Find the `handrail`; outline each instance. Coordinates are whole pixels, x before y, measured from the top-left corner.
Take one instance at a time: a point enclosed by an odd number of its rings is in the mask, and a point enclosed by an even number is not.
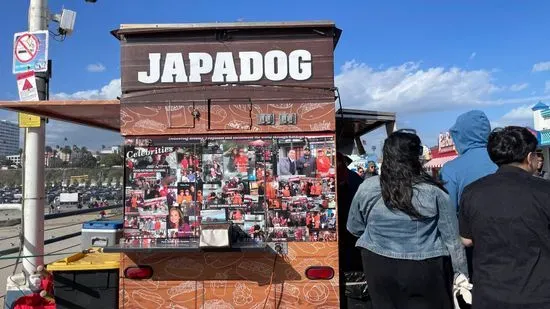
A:
[[[76,215],[88,213],[96,212],[104,210],[108,210],[118,208],[122,208],[122,205],[118,204],[117,205],[113,205],[95,208],[83,209],[72,211],[60,213],[48,214],[45,215],[45,220],[60,218]]]
[[[82,214],[97,212],[104,210],[108,210],[112,209],[121,208],[121,205],[113,205],[104,207],[85,209],[67,212],[55,214],[49,214],[45,215],[45,220],[49,220]],[[81,235],[81,231],[72,233],[45,240],[44,243],[46,245],[79,236]],[[9,254],[18,253],[20,249],[18,248],[12,248],[0,250],[0,256],[8,255]],[[20,235],[16,235],[5,239],[20,237]]]
[[[71,246],[56,250],[49,253],[48,254],[56,253],[70,249],[81,245],[79,244],[75,245],[71,245]],[[13,264],[12,264],[5,266],[1,268],[0,269],[0,270],[11,267],[16,265],[16,263],[15,263]],[[2,294],[4,295],[0,295],[0,299],[4,298],[6,294]]]
[[[75,237],[82,235],[81,234],[81,230],[80,232],[76,232],[49,239],[48,239],[44,241],[44,245],[46,245],[65,240]],[[15,248],[11,248],[2,250],[0,250],[0,257],[5,255],[17,253],[20,251],[19,247]]]
[[[62,228],[64,228],[77,225],[82,224],[89,221],[89,220],[85,221],[80,221],[78,222],[65,225],[53,227],[51,228],[45,229],[45,232]],[[15,238],[19,238],[20,236],[18,233],[17,235],[7,236],[9,237],[0,238],[0,242],[6,240]],[[118,216],[116,213],[115,215],[107,216],[104,218],[109,218]],[[97,208],[94,210],[98,211]],[[54,218],[48,218],[51,219],[56,219]]]

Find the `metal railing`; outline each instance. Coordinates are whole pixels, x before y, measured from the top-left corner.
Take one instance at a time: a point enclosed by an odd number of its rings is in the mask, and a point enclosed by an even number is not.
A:
[[[113,205],[109,206],[96,208],[84,209],[73,211],[65,212],[61,213],[47,214],[44,217],[45,220],[49,220],[61,218],[89,213],[100,212],[104,210],[109,210],[113,209],[122,208],[122,205]],[[46,245],[65,240],[71,238],[76,237],[81,235],[81,232],[77,232],[68,234],[45,240],[44,243]],[[0,258],[2,256],[19,252],[19,248],[10,248],[8,249],[0,250]],[[45,230],[45,232],[48,231],[77,225],[85,223],[90,220],[85,220],[87,221],[83,221],[62,226],[55,227]],[[21,237],[19,235],[14,235],[0,239],[0,241],[17,238]],[[119,216],[119,214],[109,216],[109,218]]]
[[[122,204],[108,206],[70,211],[61,213],[47,214],[44,217],[45,220],[49,220],[73,216],[91,213],[100,212],[104,210],[121,209],[122,211]],[[79,231],[44,240],[44,245],[52,244],[70,239],[81,235],[81,231]],[[77,245],[73,245],[44,254],[46,256],[69,254],[70,253],[58,253],[80,246],[78,243]],[[0,259],[6,255],[19,253],[21,248],[17,247],[1,250],[0,251]],[[59,229],[79,225],[80,225],[91,220],[86,220],[60,226],[53,227],[45,230],[44,232]],[[16,262],[5,266],[0,267],[1,270],[16,266],[20,263]],[[22,237],[19,235],[13,235],[5,238],[1,238],[0,241]],[[122,212],[105,216],[106,219],[121,216]],[[19,259],[22,257],[14,256],[8,258]],[[6,294],[0,295],[0,299],[4,298]]]

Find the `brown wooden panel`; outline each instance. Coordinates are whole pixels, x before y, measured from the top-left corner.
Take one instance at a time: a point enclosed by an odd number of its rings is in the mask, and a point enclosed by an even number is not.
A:
[[[209,113],[207,104],[195,104],[195,109],[201,114],[200,118],[194,121],[194,127],[176,126],[169,127],[166,110],[167,106],[160,103],[147,105],[133,104],[121,104],[121,133],[126,136],[143,135],[173,135],[225,134],[260,133],[313,132],[333,132],[335,128],[335,107],[332,101],[325,101],[305,100],[300,103],[290,103],[286,101],[274,100],[268,102],[252,103],[250,113],[247,105],[237,99],[237,103],[213,104]],[[279,125],[278,115],[282,113],[296,113],[297,121],[295,125]],[[271,113],[275,115],[276,121],[275,125],[258,125],[258,114]],[[182,109],[179,118],[191,119],[192,108]],[[211,126],[208,125],[208,116],[212,117]]]
[[[167,113],[168,127],[170,129],[191,129],[195,128],[196,124],[196,117],[194,112],[198,110],[202,106],[206,105],[206,101],[201,100],[197,101],[194,101],[182,103],[173,103],[170,101],[164,107]]]
[[[250,84],[257,85],[298,86],[316,88],[330,88],[334,86],[333,52],[336,28],[326,26],[290,29],[209,29],[183,32],[176,29],[170,32],[152,30],[145,33],[127,33],[121,43],[121,55],[122,89],[123,93],[147,90],[177,87],[191,87],[199,85],[226,84]],[[175,65],[177,72],[185,72],[179,76],[179,80],[169,74],[164,74],[164,66],[171,67]],[[230,73],[234,64],[236,75],[228,74],[223,76],[214,73],[223,71],[222,67],[230,68]],[[153,74],[150,69],[151,65],[158,70],[158,74]],[[141,83],[138,76],[142,74]],[[182,62],[184,67],[178,67]],[[166,76],[163,82],[162,75]]]
[[[121,99],[121,133],[126,136],[133,135],[158,135],[179,134],[256,133],[313,132],[330,132],[335,130],[335,113],[334,94],[332,90],[320,89],[306,89],[298,87],[253,87],[240,85],[228,87],[217,86],[167,89],[155,91],[147,91],[124,95]],[[258,125],[258,115],[272,113],[278,119],[278,113],[297,113],[297,125],[279,125],[278,120],[275,125]],[[175,114],[170,124],[166,110],[170,110],[169,105],[173,107],[189,106],[186,108],[181,108],[177,111],[179,119],[191,119],[193,110],[199,113],[200,117],[194,120],[193,128],[174,122]],[[251,103],[251,112],[252,127],[249,128],[250,120],[247,109],[249,99]],[[208,100],[213,104],[209,115]],[[209,127],[209,117],[211,117],[213,126]],[[193,104],[193,109],[189,108]]]
[[[220,99],[214,99],[209,101],[208,110],[209,123],[208,124],[208,130],[213,131],[229,130],[230,131],[242,131],[244,132],[252,130],[253,121],[252,116],[252,109],[253,105],[251,99],[230,99],[226,100]]]
[[[57,120],[71,122],[76,124],[105,129],[118,132],[120,127],[120,104],[119,100],[54,100],[50,101],[27,101],[23,102],[17,101],[0,101],[0,108],[20,112],[32,114]]]
[[[120,278],[120,308],[141,308],[145,309],[176,308],[263,308],[267,298],[267,308],[316,308],[339,309],[338,242],[305,242],[303,243],[289,243],[289,254],[274,261],[275,255],[270,253],[221,253],[217,252],[207,253],[132,253],[122,254]],[[152,280],[130,280],[124,278],[124,268],[135,265],[149,265],[153,268],[154,276]],[[333,267],[336,275],[333,279],[325,281],[313,281],[305,278],[305,270],[312,265]]]

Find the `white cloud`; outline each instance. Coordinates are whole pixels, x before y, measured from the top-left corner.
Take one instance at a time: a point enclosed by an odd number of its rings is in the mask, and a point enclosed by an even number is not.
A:
[[[57,93],[52,95],[52,98],[58,100],[70,100],[81,99],[90,100],[111,99],[115,98],[121,94],[121,79],[114,79],[100,89],[78,91],[70,94],[66,93]]]
[[[484,70],[465,70],[454,67],[448,69],[441,67],[434,67],[426,69],[421,69],[418,63],[408,62],[398,66],[390,67],[384,70],[372,68],[365,64],[352,61],[345,63],[341,69],[341,73],[335,76],[335,82],[339,89],[343,99],[343,104],[347,107],[354,107],[367,108],[388,111],[426,111],[443,110],[459,106],[485,104],[491,100],[491,95],[505,89],[493,83],[491,73]]]
[[[472,52],[470,56],[469,55],[469,60],[472,60],[476,57],[477,53],[476,52]]]
[[[100,72],[104,72],[106,69],[106,68],[103,64],[99,63],[95,63],[93,64],[89,64],[86,69],[87,69],[88,72],[96,73]]]
[[[341,68],[341,72],[335,76],[335,82],[339,89],[342,99],[342,103],[345,108],[358,108],[394,112],[415,112],[440,111],[466,107],[479,108],[507,104],[529,104],[550,99],[550,95],[509,98],[505,96],[507,91],[521,89],[529,85],[520,84],[509,86],[499,85],[494,82],[493,72],[486,70],[468,70],[455,67],[447,68],[441,67],[421,68],[419,64],[414,62],[408,62],[398,66],[377,69],[355,61],[348,61]]]
[[[68,144],[69,145],[74,145],[85,146],[94,150],[100,149],[101,145],[121,145],[123,140],[119,133],[105,130],[88,127],[60,121],[50,120],[46,128],[46,144],[51,146]],[[66,142],[63,140],[67,138]]]
[[[491,122],[492,128],[498,127],[502,127],[511,125],[526,126],[533,127],[533,113],[531,109],[533,105],[523,105],[515,108],[511,110],[505,114],[499,119]]]
[[[517,84],[514,84],[510,86],[509,90],[514,92],[518,92],[523,90],[527,88],[530,85],[527,83],[521,83]]]
[[[550,91],[550,80],[545,82],[545,86],[544,93],[549,93]]]
[[[71,145],[75,144],[81,146],[85,146],[91,149],[97,149],[101,144],[110,145],[121,144],[122,139],[119,133],[74,124],[60,121],[51,120],[47,125],[46,134],[46,143],[51,146],[68,144]],[[51,95],[53,100],[77,100],[79,99],[90,100],[113,99],[120,95],[120,79],[115,79],[99,89],[85,90],[72,93],[59,93]],[[67,138],[67,143],[63,140]]]
[[[532,68],[532,72],[536,72],[549,71],[550,69],[550,61],[546,61],[548,62],[541,62],[534,64]]]
[[[518,120],[532,119],[533,118],[532,105],[524,105],[513,109],[502,116],[502,119],[513,121]]]

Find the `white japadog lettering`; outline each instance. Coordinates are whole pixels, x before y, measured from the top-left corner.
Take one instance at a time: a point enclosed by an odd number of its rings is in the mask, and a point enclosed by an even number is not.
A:
[[[264,55],[256,51],[241,51],[237,55],[231,52],[220,52],[213,54],[203,52],[179,53],[166,53],[163,63],[161,63],[162,54],[158,53],[149,53],[149,71],[139,71],[137,75],[138,82],[146,84],[153,84],[158,82],[167,83],[204,83],[203,76],[211,75],[211,82],[216,83],[256,82],[263,79],[276,82],[289,78],[298,81],[309,80],[313,74],[313,60],[310,51],[299,49],[291,52],[287,55],[283,50],[275,50],[267,51]],[[188,57],[189,63],[187,68],[183,57]]]
[[[288,63],[286,54],[280,50],[273,50],[265,53],[264,66],[264,74],[267,79],[274,81],[279,81],[283,80],[287,77],[288,71]]]
[[[194,53],[189,53],[189,57],[190,65],[189,82],[201,82],[202,80],[201,75],[209,73],[212,71],[213,63],[212,57],[210,54],[202,52],[198,52]]]
[[[171,83],[175,82],[179,83],[188,81],[182,54],[180,53],[167,53],[165,58],[164,67],[161,79],[161,83]],[[175,75],[175,81],[173,80]]]
[[[246,52],[239,52],[240,64],[240,73],[239,80],[242,82],[258,81],[262,79],[263,75],[263,58],[261,53],[252,51]]]
[[[149,84],[156,83],[160,78],[160,64],[161,54],[159,53],[150,53],[149,56],[149,73],[146,71],[139,71],[138,74],[138,81],[142,83]]]
[[[212,76],[212,82],[238,82],[238,76],[237,76],[234,62],[233,58],[233,54],[230,52],[221,52],[217,53]]]
[[[288,62],[289,74],[292,79],[300,81],[309,79],[312,75],[311,54],[308,50],[295,50],[290,53],[288,58]]]

